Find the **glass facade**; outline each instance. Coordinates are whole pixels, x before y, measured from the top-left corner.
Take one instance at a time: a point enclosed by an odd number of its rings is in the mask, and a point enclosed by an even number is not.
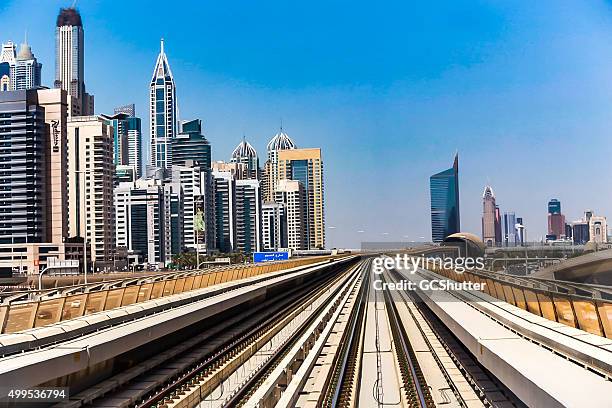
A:
[[[208,141],[201,132],[201,120],[197,119],[182,123],[182,132],[172,141],[173,159],[173,164],[183,166],[185,166],[187,161],[190,160],[194,162],[193,165],[198,166],[205,170],[210,170],[211,166],[211,147]]]
[[[430,177],[431,215],[432,242],[441,242],[449,235],[460,232],[459,188],[458,181],[458,157],[456,154],[453,167]]]
[[[548,204],[548,213],[551,214],[561,214],[561,204],[559,200],[555,199],[551,199]]]

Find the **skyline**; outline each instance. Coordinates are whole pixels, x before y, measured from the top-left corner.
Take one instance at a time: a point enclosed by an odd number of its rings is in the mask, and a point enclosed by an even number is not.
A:
[[[115,106],[136,102],[137,115],[145,120],[142,129],[148,129],[147,112],[148,85],[162,36],[166,42],[166,51],[175,76],[181,120],[203,119],[204,133],[212,144],[214,160],[227,160],[244,133],[261,158],[265,157],[265,143],[277,132],[282,117],[284,128],[299,147],[321,146],[326,163],[327,225],[338,227],[328,232],[329,245],[356,246],[361,241],[418,239],[429,236],[428,177],[447,167],[456,149],[463,159],[460,173],[462,231],[480,233],[481,193],[484,184],[492,184],[502,212],[512,211],[523,216],[529,241],[546,233],[546,204],[552,197],[562,200],[568,221],[579,218],[587,207],[602,215],[611,214],[610,192],[587,186],[599,171],[603,177],[612,167],[604,161],[612,152],[606,140],[609,122],[612,70],[604,55],[612,55],[612,48],[602,42],[612,34],[609,7],[597,2],[565,10],[553,7],[549,21],[531,43],[519,44],[523,59],[538,57],[538,43],[556,37],[573,45],[566,50],[562,40],[554,47],[551,65],[560,64],[552,77],[544,55],[529,64],[534,77],[522,78],[520,66],[509,64],[513,43],[521,41],[509,32],[522,14],[485,6],[479,12],[490,18],[480,26],[462,31],[454,46],[446,60],[434,52],[429,73],[422,67],[409,70],[405,59],[395,68],[360,61],[342,77],[337,71],[289,74],[295,63],[349,66],[347,50],[334,59],[330,49],[303,55],[284,54],[287,68],[279,70],[275,62],[248,58],[250,69],[241,68],[230,57],[206,41],[183,41],[187,38],[207,39],[206,34],[188,30],[191,21],[206,12],[231,14],[221,6],[204,6],[179,27],[169,25],[161,32],[142,26],[137,31],[119,16],[102,12],[109,2],[78,2],[85,29],[85,77],[88,91],[96,96],[96,113],[111,113]],[[0,17],[7,22],[1,41],[21,42],[23,26],[28,28],[28,41],[43,67],[43,85],[53,87],[53,34],[55,15],[64,2],[22,3],[0,6]],[[296,33],[289,33],[288,38],[268,38],[271,45],[262,48],[254,39],[243,38],[247,46],[230,48],[237,56],[253,54],[277,47],[286,51]],[[564,38],[565,31],[550,30],[565,19],[574,22],[576,38]],[[312,45],[322,45],[322,37],[293,43],[302,54]],[[442,16],[467,18],[454,5]],[[379,56],[373,41],[362,44],[370,56]],[[136,9],[151,18],[144,8],[133,4],[124,6],[125,15]],[[237,41],[235,33],[224,33],[217,38],[228,42]],[[143,131],[145,157],[149,152],[149,131]],[[594,149],[585,145],[585,133],[591,134]],[[431,51],[417,47],[412,51],[420,57]],[[262,27],[252,33],[256,39],[268,32]],[[113,64],[120,60],[135,61],[133,66]],[[111,89],[125,89],[125,95],[111,94]],[[435,122],[452,120],[445,129]],[[387,39],[390,33],[376,34],[376,39]],[[492,73],[500,64],[511,68]],[[568,57],[582,56],[570,66]],[[524,153],[525,164],[513,158]],[[262,66],[274,71],[264,76]],[[472,146],[489,140],[476,151]],[[375,165],[367,172],[362,163]],[[116,70],[122,78],[107,75]],[[142,30],[134,39],[125,37]],[[525,193],[516,187],[525,183]],[[445,18],[433,16],[434,23]],[[356,203],[355,194],[364,198]],[[353,177],[362,183],[349,182]],[[395,201],[405,205],[389,205]]]

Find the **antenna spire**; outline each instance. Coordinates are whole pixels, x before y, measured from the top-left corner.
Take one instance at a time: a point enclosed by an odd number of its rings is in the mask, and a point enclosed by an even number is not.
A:
[[[160,48],[162,55],[164,52],[164,40],[162,36],[160,43]]]

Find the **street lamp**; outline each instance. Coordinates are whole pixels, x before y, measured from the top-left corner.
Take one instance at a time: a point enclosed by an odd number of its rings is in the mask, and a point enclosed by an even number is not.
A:
[[[88,283],[87,278],[87,248],[88,244],[87,235],[87,230],[85,227],[85,231],[83,239],[84,239],[84,283],[86,284]],[[92,174],[94,170],[91,169],[87,170],[74,170],[73,172],[76,174]]]

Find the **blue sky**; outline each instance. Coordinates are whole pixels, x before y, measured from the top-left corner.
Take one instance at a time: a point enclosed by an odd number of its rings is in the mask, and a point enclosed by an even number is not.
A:
[[[178,2],[136,1],[84,0],[77,3],[85,25],[87,90],[96,96],[96,112],[110,112],[114,106],[134,102],[141,117],[148,123],[148,85],[161,38],[165,38],[168,57],[176,80],[181,119],[202,118],[216,160],[226,160],[244,132],[263,158],[267,141],[276,133],[282,117],[284,128],[300,147],[322,147],[325,162],[327,217],[329,244],[355,247],[363,240],[419,240],[421,236],[430,237],[428,176],[450,166],[454,152],[459,150],[462,229],[480,234],[481,196],[485,183],[491,183],[502,211],[511,210],[524,217],[530,239],[546,234],[546,201],[559,197],[568,220],[577,219],[587,207],[602,215],[612,215],[612,191],[609,180],[612,170],[612,6],[604,1],[464,1],[412,2],[312,1],[299,3],[282,1],[237,2],[185,1]],[[0,3],[0,41],[21,42],[25,31],[35,54],[43,64],[43,83],[52,85],[54,73],[54,26],[59,6],[69,6],[72,2],[24,0]]]

